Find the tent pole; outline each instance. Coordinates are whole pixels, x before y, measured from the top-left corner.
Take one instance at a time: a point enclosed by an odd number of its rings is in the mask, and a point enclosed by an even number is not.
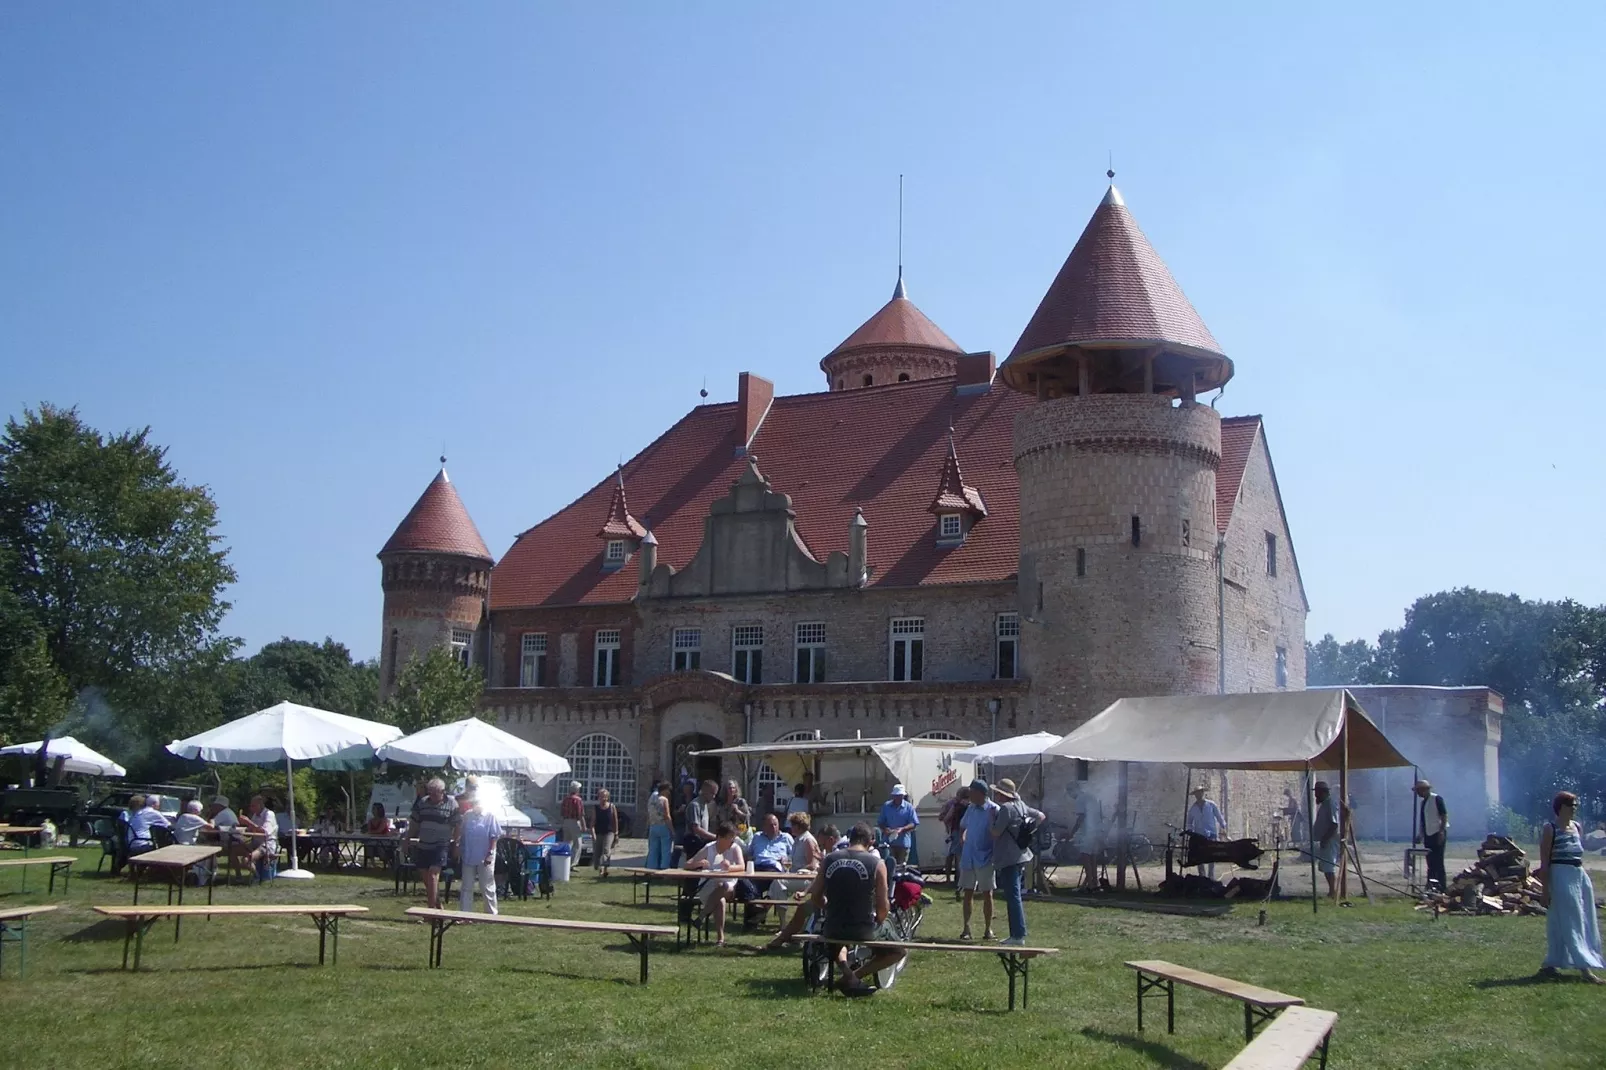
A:
[[[1338,900],[1347,900],[1348,894],[1347,883],[1348,871],[1347,848],[1350,832],[1348,807],[1349,795],[1348,789],[1349,761],[1348,745],[1349,741],[1349,712],[1347,702],[1343,708],[1340,736],[1340,763],[1338,813],[1339,829],[1338,833],[1341,857],[1336,888]]]
[[[296,820],[293,780],[293,769],[290,757],[287,753],[286,759],[288,816],[291,824],[290,834],[291,842],[291,869],[279,873],[279,877],[310,879],[314,875],[310,872],[302,870],[299,866],[297,845],[298,841],[295,828]],[[272,845],[275,851],[278,845]]]
[[[1308,760],[1305,764],[1305,786],[1308,841],[1308,851],[1311,886],[1311,903],[1314,914],[1319,913],[1318,900],[1317,869],[1314,832],[1314,811],[1315,805],[1312,774],[1310,762]]]
[[[1126,872],[1130,857],[1130,835],[1128,823],[1129,775],[1129,762],[1121,761],[1117,765],[1118,777],[1118,795],[1116,813],[1118,864],[1116,886],[1117,891],[1124,891],[1126,886]]]

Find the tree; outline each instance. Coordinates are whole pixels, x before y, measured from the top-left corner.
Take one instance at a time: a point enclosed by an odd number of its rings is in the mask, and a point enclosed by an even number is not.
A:
[[[1383,683],[1386,676],[1386,667],[1379,662],[1379,650],[1362,638],[1340,644],[1329,632],[1317,643],[1306,642],[1306,668],[1307,686],[1312,687]]]
[[[209,701],[202,677],[222,664],[236,643],[217,631],[228,606],[220,594],[236,578],[215,531],[216,508],[206,488],[185,485],[166,462],[164,450],[149,441],[149,428],[106,437],[84,423],[75,410],[45,406],[8,421],[0,446],[0,565],[12,615],[42,640],[50,665],[73,694],[97,688],[113,711],[138,712],[139,723],[123,726],[155,739],[201,718]],[[39,673],[38,661],[18,662],[14,655],[0,667],[7,675],[0,685],[15,686],[11,673]]]
[[[348,648],[328,637],[320,644],[286,637],[266,645],[249,658],[232,660],[225,673],[224,698],[225,716],[239,716],[284,700],[368,719],[376,717],[378,703],[378,669],[373,662],[354,662]]]
[[[66,683],[51,661],[42,635],[35,634],[32,641],[14,648],[4,668],[4,682],[0,684],[0,746],[40,739],[66,720],[72,701],[72,695]]]
[[[464,666],[444,648],[436,647],[423,656],[411,658],[399,676],[394,693],[383,705],[379,719],[409,732],[474,716],[483,690],[483,678],[478,670]]]

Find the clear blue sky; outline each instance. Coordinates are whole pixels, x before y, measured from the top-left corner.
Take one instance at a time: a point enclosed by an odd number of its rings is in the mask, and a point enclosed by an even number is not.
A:
[[[1127,202],[1239,370],[1219,404],[1225,414],[1263,413],[1311,602],[1309,635],[1373,636],[1418,595],[1458,584],[1605,603],[1601,338],[1606,8],[1410,4],[1293,12],[1249,5],[611,5],[105,5],[11,2],[0,7],[0,392],[7,414],[44,400],[74,406],[102,429],[149,425],[184,478],[212,487],[239,579],[227,627],[253,648],[278,636],[333,637],[372,657],[380,639],[378,548],[430,478],[444,441],[453,478],[494,552],[592,484],[694,405],[705,379],[713,400],[733,398],[738,371],[755,370],[789,393],[821,389],[817,360],[886,299],[894,279],[896,175],[907,176],[906,261],[911,297],[964,347],[1007,353],[1101,195],[1108,151]]]

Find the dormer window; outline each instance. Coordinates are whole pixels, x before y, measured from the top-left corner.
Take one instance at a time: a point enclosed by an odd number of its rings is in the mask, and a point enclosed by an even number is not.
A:
[[[962,545],[970,529],[988,515],[979,490],[965,483],[959,463],[954,433],[950,428],[947,456],[942,465],[937,492],[927,510],[938,518],[937,546],[947,548]]]
[[[939,538],[945,540],[960,540],[964,535],[962,514],[957,513],[945,513],[940,515],[939,522]]]
[[[627,558],[627,542],[622,539],[607,540],[605,549],[604,560],[605,564],[612,566],[622,565]]]

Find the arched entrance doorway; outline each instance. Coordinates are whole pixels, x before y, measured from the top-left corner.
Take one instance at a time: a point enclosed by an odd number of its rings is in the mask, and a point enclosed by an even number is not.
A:
[[[723,744],[718,738],[704,733],[690,732],[672,738],[669,745],[671,778],[676,784],[689,777],[699,783],[705,780],[722,781],[722,760],[716,756],[693,756],[692,752],[720,748]]]

